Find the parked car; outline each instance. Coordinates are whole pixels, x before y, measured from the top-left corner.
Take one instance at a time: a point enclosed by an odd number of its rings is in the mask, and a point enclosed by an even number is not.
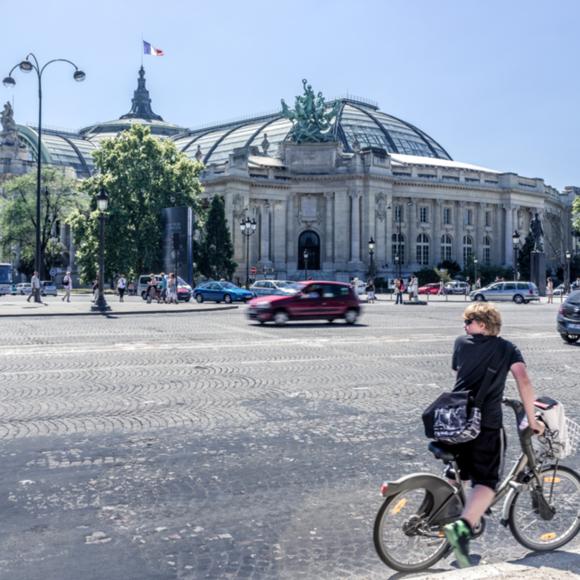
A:
[[[24,282],[26,283],[18,283],[16,286],[16,293],[19,295],[27,295],[31,293],[31,283]]]
[[[425,285],[418,288],[418,294],[424,294],[435,295],[439,294],[440,288],[440,284],[438,283],[429,283]]]
[[[192,296],[193,291],[191,286],[184,280],[178,276],[178,284],[177,293],[179,301],[189,302]],[[141,296],[145,301],[147,298],[147,290],[151,275],[140,275],[137,286],[137,294]],[[157,283],[157,287],[159,288],[161,280],[161,275],[154,275]]]
[[[470,287],[468,283],[463,281],[459,281],[455,280],[447,283],[444,288],[446,294],[459,295],[464,295],[469,293]]]
[[[53,296],[57,296],[57,290],[56,283],[52,281],[41,281],[41,295],[43,296],[47,296],[51,295]]]
[[[512,301],[518,304],[527,303],[540,300],[539,292],[537,287],[533,282],[513,281],[508,281],[494,283],[486,287],[472,291],[470,295],[471,300],[480,301]]]
[[[580,338],[580,289],[570,293],[564,302],[560,307],[557,317],[557,329],[563,339],[569,343],[576,343]]]
[[[564,284],[561,284],[554,288],[554,290],[553,294],[556,295],[561,295],[566,293],[566,289]]]
[[[195,300],[199,303],[206,301],[210,301],[230,303],[234,301],[247,301],[254,297],[253,292],[239,287],[230,282],[209,281],[194,288],[193,293]]]
[[[261,280],[256,282],[249,288],[256,296],[279,295],[290,295],[294,294],[300,290],[300,288],[296,283],[282,280]]]
[[[356,289],[350,284],[337,282],[317,281],[299,282],[300,292],[290,296],[277,296],[259,297],[250,301],[247,313],[249,319],[257,321],[261,324],[271,321],[280,326],[285,324],[290,320],[305,320],[324,319],[330,322],[340,318],[344,319],[349,324],[354,324],[360,315],[361,308]]]

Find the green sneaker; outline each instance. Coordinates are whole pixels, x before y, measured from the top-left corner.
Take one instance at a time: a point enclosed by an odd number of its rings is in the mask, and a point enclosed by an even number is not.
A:
[[[471,531],[467,523],[463,520],[458,520],[450,524],[444,526],[444,532],[447,540],[450,544],[452,548],[458,564],[460,568],[465,568],[470,566],[471,564],[469,556],[469,542],[472,537]]]

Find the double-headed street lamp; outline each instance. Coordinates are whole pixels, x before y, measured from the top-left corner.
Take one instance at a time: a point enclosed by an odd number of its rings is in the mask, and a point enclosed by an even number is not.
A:
[[[514,280],[518,280],[517,263],[518,252],[520,244],[520,233],[515,229],[512,235],[513,253],[513,266]]]
[[[35,71],[38,79],[38,113],[37,166],[36,189],[36,209],[35,228],[36,232],[35,253],[35,269],[42,278],[41,235],[41,167],[42,160],[41,147],[42,125],[42,80],[43,74],[48,65],[57,62],[64,62],[69,64],[74,67],[73,79],[78,82],[84,81],[86,74],[76,66],[72,61],[65,59],[52,59],[41,66],[33,53],[29,53],[26,58],[11,69],[7,77],[2,80],[5,87],[14,87],[16,82],[12,76],[13,71],[18,68],[25,73]]]
[[[308,278],[308,260],[310,256],[309,252],[307,248],[305,248],[303,252],[303,256],[305,267],[305,280],[309,279]]]
[[[374,270],[374,260],[375,242],[372,236],[371,237],[368,243],[368,249],[370,260],[369,270],[369,274],[371,279],[374,280],[375,273]]]
[[[571,282],[571,273],[570,269],[571,261],[572,254],[571,254],[570,250],[566,250],[565,254],[566,262],[566,293],[570,294],[571,288],[570,289]]]
[[[248,215],[245,220],[241,220],[240,224],[240,228],[242,233],[246,238],[246,288],[249,289],[249,271],[250,253],[249,240],[251,236],[255,233],[256,229],[256,221],[252,217],[251,221]]]
[[[96,199],[99,212],[99,263],[98,286],[98,296],[96,301],[91,308],[91,311],[106,312],[111,310],[106,301],[104,294],[104,235],[105,231],[104,228],[106,216],[105,214],[108,207],[108,195],[104,187],[102,186]]]

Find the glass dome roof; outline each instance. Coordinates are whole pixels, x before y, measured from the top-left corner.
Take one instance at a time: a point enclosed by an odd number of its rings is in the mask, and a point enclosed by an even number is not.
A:
[[[369,146],[383,148],[389,153],[401,154],[438,159],[453,160],[440,144],[420,129],[411,124],[380,111],[376,105],[353,99],[339,99],[342,104],[334,129],[337,140],[341,142],[345,151],[349,152]],[[173,137],[177,147],[193,159],[199,147],[204,164],[219,164],[226,161],[235,148],[261,145],[265,134],[270,145],[268,155],[276,155],[278,146],[286,140],[293,124],[280,113],[273,114],[186,132]]]

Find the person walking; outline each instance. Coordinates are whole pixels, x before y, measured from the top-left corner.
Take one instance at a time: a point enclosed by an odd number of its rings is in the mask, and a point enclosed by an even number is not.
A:
[[[396,298],[395,305],[399,304],[403,305],[403,294],[405,290],[404,284],[402,280],[402,279],[396,279],[395,282],[395,290]]]
[[[553,304],[554,285],[551,277],[548,277],[546,281],[546,288],[547,304]]]
[[[168,275],[161,271],[160,278],[159,286],[160,294],[160,300],[166,303],[168,302]]]
[[[160,301],[157,286],[158,283],[155,274],[151,273],[147,284],[147,288],[146,295],[148,304],[151,304],[152,301],[156,299],[159,304]]]
[[[170,273],[167,284],[168,302],[176,304],[178,303],[177,294],[177,280],[174,273]]]
[[[99,290],[99,281],[97,277],[92,284],[92,289],[93,297],[92,301],[95,305],[97,303]]]
[[[63,289],[65,293],[62,298],[62,301],[70,302],[71,293],[72,289],[72,279],[71,272],[67,271],[64,277],[62,282],[63,286]]]
[[[409,291],[409,301],[417,302],[418,300],[418,279],[414,275],[410,277],[408,289]]]
[[[437,295],[439,295],[440,296],[445,294],[445,288],[444,281],[442,280],[440,280],[439,285],[439,287]]]
[[[124,302],[124,296],[127,286],[127,281],[124,275],[122,274],[118,277],[117,284],[117,291],[119,296],[119,300],[120,302]]]
[[[375,286],[373,278],[369,278],[366,289],[367,295],[367,301],[369,304],[373,304],[375,300]]]
[[[479,302],[468,306],[463,312],[465,335],[456,338],[452,359],[452,367],[456,374],[454,391],[471,391],[474,395],[485,379],[488,367],[493,363],[498,367],[492,390],[485,397],[481,410],[481,433],[470,442],[452,445],[462,480],[471,480],[472,487],[460,518],[444,527],[444,533],[453,550],[459,566],[463,568],[470,565],[469,552],[469,542],[482,517],[493,501],[499,480],[499,473],[505,447],[505,436],[502,423],[502,400],[508,372],[514,377],[526,413],[528,425],[537,435],[543,433],[543,425],[536,420],[534,407],[535,395],[523,356],[517,346],[499,336],[502,323],[501,315],[495,304]],[[498,359],[502,361],[502,366],[494,362]]]
[[[30,301],[32,297],[36,303],[42,303],[40,288],[41,288],[39,275],[37,271],[34,271],[31,280],[31,293],[27,298],[27,302],[31,302]]]

